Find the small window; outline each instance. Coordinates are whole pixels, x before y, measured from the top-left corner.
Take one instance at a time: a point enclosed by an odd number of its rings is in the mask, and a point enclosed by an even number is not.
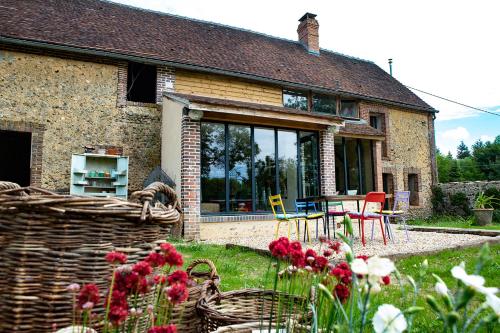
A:
[[[349,118],[359,118],[358,111],[358,106],[356,101],[341,100],[340,114],[341,116]]]
[[[370,115],[370,125],[371,127],[376,129],[380,129],[380,120],[379,116],[375,115]]]
[[[419,192],[418,187],[419,189],[418,180],[418,174],[408,174],[408,189],[410,192],[410,205],[413,206],[418,206],[419,204]]]
[[[297,109],[299,110],[308,111],[308,100],[307,93],[295,91],[285,90],[283,90],[283,106],[289,108]]]
[[[336,110],[337,106],[336,107],[337,100],[335,96],[325,95],[314,94],[312,98],[312,111],[315,112],[332,114],[336,114]]]
[[[156,66],[130,62],[128,65],[127,88],[127,100],[129,101],[147,103],[156,103],[156,83],[157,77],[156,70]]]

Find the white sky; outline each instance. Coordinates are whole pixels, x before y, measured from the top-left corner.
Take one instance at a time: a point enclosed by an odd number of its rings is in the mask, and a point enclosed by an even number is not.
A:
[[[388,71],[387,58],[393,58],[393,75],[404,84],[474,106],[500,110],[500,1],[494,0],[416,0],[412,1],[392,0],[306,1],[302,0],[274,1],[256,0],[252,1],[218,0],[203,1],[185,0],[113,0],[131,5],[253,30],[276,36],[296,40],[298,19],[307,11],[317,14],[320,27],[320,47],[373,61]],[[418,94],[439,111],[437,120],[446,126],[447,121],[463,118],[463,122],[448,130],[455,130],[459,127],[464,127],[469,135],[467,139],[471,142],[483,135],[493,137],[500,132],[500,117],[492,117],[494,122],[488,121],[484,126],[492,128],[484,133],[467,127],[467,117],[479,117],[478,112],[424,95]],[[437,135],[438,146],[452,146],[465,132],[459,129],[445,139],[442,132]]]

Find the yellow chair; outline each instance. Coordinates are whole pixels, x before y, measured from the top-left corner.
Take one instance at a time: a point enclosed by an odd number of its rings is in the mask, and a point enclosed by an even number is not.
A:
[[[298,223],[299,217],[295,214],[287,214],[284,207],[282,199],[280,194],[272,196],[269,196],[269,200],[274,216],[277,221],[275,235],[275,239],[279,238],[278,237],[280,225],[282,223],[288,223],[288,238],[290,238],[291,232],[291,224],[295,222],[295,226],[298,240],[300,241],[300,236],[299,232]],[[281,213],[277,212],[277,208],[281,209]]]

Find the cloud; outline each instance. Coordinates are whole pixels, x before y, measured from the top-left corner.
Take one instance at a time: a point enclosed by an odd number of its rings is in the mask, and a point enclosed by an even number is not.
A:
[[[466,128],[459,126],[459,127],[445,131],[441,134],[444,139],[450,140],[459,141],[463,140],[464,141],[468,140],[470,138],[470,134],[468,130]]]
[[[481,134],[480,139],[482,142],[486,142],[488,141],[492,142],[496,139],[492,136],[488,135],[482,135]]]

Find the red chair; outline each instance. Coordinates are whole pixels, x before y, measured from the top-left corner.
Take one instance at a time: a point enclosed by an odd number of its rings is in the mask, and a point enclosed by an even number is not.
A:
[[[379,220],[380,226],[385,246],[386,244],[386,239],[384,231],[383,223],[382,218],[382,211],[385,201],[385,192],[369,192],[366,196],[363,207],[362,212],[349,212],[348,214],[350,218],[360,220],[361,228],[361,233],[362,243],[364,247],[366,245],[364,231],[364,220]],[[376,203],[380,204],[379,212],[374,212],[369,207],[367,211],[367,203]]]

